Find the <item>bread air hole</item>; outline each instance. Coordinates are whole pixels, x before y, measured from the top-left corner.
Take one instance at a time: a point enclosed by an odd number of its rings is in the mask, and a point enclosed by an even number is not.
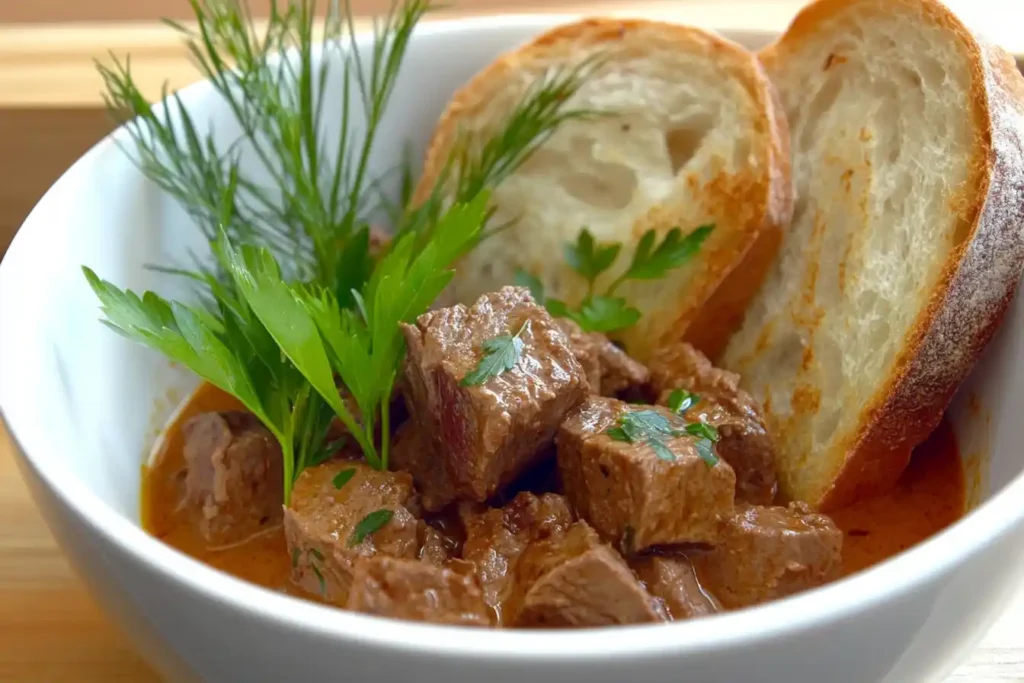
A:
[[[667,132],[665,136],[665,142],[673,175],[677,175],[696,154],[705,138],[713,127],[714,123],[709,114],[702,113],[691,117]]]
[[[595,158],[594,153],[595,140],[578,136],[572,141],[569,157],[574,170],[559,175],[559,183],[569,195],[596,208],[608,210],[623,210],[631,203],[638,185],[638,179],[635,170],[623,164],[606,162]]]

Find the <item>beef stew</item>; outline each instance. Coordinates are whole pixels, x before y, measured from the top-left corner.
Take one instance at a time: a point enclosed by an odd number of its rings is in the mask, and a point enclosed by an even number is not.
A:
[[[524,289],[508,288],[481,298],[474,306],[432,310],[404,330],[410,346],[401,383],[408,419],[390,426],[394,438],[389,472],[376,469],[343,445],[331,457],[298,473],[287,505],[279,497],[279,457],[258,421],[213,387],[203,386],[170,427],[163,448],[146,471],[143,500],[145,528],[180,550],[242,578],[295,595],[378,616],[482,627],[537,628],[588,627],[691,619],[761,603],[820,586],[852,569],[868,566],[950,524],[963,512],[963,478],[953,436],[945,425],[916,455],[905,486],[865,507],[824,516],[800,502],[777,500],[769,424],[736,375],[717,369],[695,349],[681,343],[659,350],[645,367],[608,341],[549,315]],[[487,341],[503,335],[521,343],[513,364],[467,382],[487,355]],[[904,515],[923,516],[922,504],[932,507],[927,523],[898,530],[902,539],[879,543]]]

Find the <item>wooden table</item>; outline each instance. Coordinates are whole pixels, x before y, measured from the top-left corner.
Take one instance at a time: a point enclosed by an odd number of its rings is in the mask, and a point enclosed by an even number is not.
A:
[[[118,53],[131,52],[145,88],[155,94],[164,78],[179,86],[195,79],[195,74],[167,30],[147,22],[50,26],[0,25],[0,160],[0,255],[25,215],[53,180],[111,127],[98,102],[99,85],[91,65],[93,58],[104,56],[109,48]],[[101,614],[67,566],[30,499],[14,467],[12,446],[0,427],[0,681],[35,681],[81,683],[128,681],[143,683],[158,680],[132,649],[120,632]],[[710,27],[783,29],[802,0],[758,0],[742,2],[716,2],[712,0],[670,0],[666,2],[591,2],[572,5],[508,0],[504,4],[519,11],[614,13],[659,16]],[[946,683],[1001,683],[1024,680],[1024,592],[969,660]],[[954,6],[999,43],[1024,55],[1024,3],[999,0],[950,0]],[[502,4],[500,0],[462,0],[463,7],[478,2],[489,11]]]

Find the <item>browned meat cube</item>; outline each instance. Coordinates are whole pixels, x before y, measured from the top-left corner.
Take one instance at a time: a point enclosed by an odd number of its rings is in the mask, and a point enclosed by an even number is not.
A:
[[[581,521],[528,545],[521,554],[515,568],[515,588],[506,605],[505,615],[508,625],[520,627],[587,627],[660,621],[653,598],[643,588],[619,554],[611,547],[601,542],[597,534],[589,525]]]
[[[605,432],[619,424],[619,418],[627,413],[655,414],[665,420],[682,421],[665,408],[632,406],[614,399],[592,396],[564,421],[557,437],[558,463],[566,496],[576,511],[608,540],[629,553],[654,546],[687,543],[714,543],[720,532],[720,519],[729,517],[733,510],[735,474],[722,459],[711,465],[700,456],[697,438],[686,434],[660,437],[657,441],[658,450],[648,442],[632,442],[617,440]]]
[[[409,420],[400,426],[394,438],[389,458],[390,469],[408,472],[413,478],[419,491],[424,509],[431,511],[439,511],[455,500],[454,488],[448,475],[444,460],[438,456],[429,439],[425,438],[421,427],[415,421]]]
[[[648,556],[631,558],[629,563],[634,572],[652,595],[663,603],[669,620],[684,620],[715,613],[720,609],[716,599],[702,587],[698,580],[691,562],[685,555],[677,556]]]
[[[737,479],[737,499],[751,504],[770,505],[774,500],[777,489],[774,443],[766,427],[766,422],[761,407],[751,395],[739,388],[739,375],[714,367],[705,356],[688,344],[680,343],[670,345],[657,350],[651,360],[652,385],[660,404],[667,405],[674,389],[681,388],[697,395],[698,401],[683,415],[689,419],[701,420],[716,427],[720,435],[717,453],[734,468]]]
[[[453,496],[482,503],[542,457],[541,447],[552,439],[563,416],[583,399],[588,387],[584,372],[569,347],[567,338],[547,312],[535,304],[525,288],[508,287],[482,297],[470,308],[460,305],[428,312],[418,318],[416,325],[402,325],[408,348],[405,364],[405,398],[411,414],[436,453],[441,454]],[[485,344],[505,334],[523,343],[512,368],[475,384],[464,384],[467,375],[478,368],[485,355]],[[416,484],[427,490],[433,483],[421,475]],[[432,504],[437,497],[424,494]]]
[[[724,607],[732,609],[753,605],[790,595],[825,583],[839,577],[841,570],[842,533],[826,515],[813,513],[805,503],[791,503],[789,507],[742,506],[728,523],[720,543],[712,550],[693,554],[692,559],[702,584],[716,596]]]
[[[599,351],[591,334],[584,332],[576,322],[567,318],[554,318],[555,322],[565,335],[568,340],[570,348],[587,377],[589,388],[592,393],[600,393],[601,375],[601,365]]]
[[[443,565],[450,559],[450,550],[448,544],[443,536],[438,530],[422,521],[420,527],[419,541],[420,545],[419,559],[425,562],[439,566]]]
[[[649,381],[650,373],[645,366],[632,358],[602,334],[596,332],[586,333],[574,321],[564,318],[559,318],[555,320],[568,337],[573,352],[586,373],[592,393],[607,396],[617,396],[627,392],[640,393]]]
[[[459,508],[466,534],[462,554],[463,559],[475,563],[486,601],[499,615],[511,589],[512,573],[520,553],[533,540],[545,537],[572,524],[574,518],[564,498],[555,494],[534,495],[523,492],[502,509],[487,509],[465,504]]]
[[[346,608],[351,610],[385,617],[463,626],[490,626],[491,612],[483,600],[480,586],[468,563],[455,562],[452,567],[441,567],[418,561],[378,555],[359,559],[356,564]]]
[[[420,522],[409,509],[416,507],[411,476],[404,473],[380,472],[358,461],[333,460],[304,470],[295,481],[290,505],[284,512],[284,528],[292,563],[292,580],[301,587],[335,604],[345,605],[356,562],[360,558],[379,554],[399,558],[417,558],[420,547],[419,536]]]
[[[282,515],[283,487],[283,465],[280,447],[276,439],[251,413],[233,411],[204,413],[189,419],[183,427],[185,460],[187,464],[186,485],[187,500],[202,536],[213,546],[234,544],[279,523]]]

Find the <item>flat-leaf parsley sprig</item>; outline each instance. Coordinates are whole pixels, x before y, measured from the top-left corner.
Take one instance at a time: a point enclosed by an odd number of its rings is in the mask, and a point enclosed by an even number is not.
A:
[[[573,319],[583,330],[608,333],[630,327],[640,320],[641,311],[630,305],[625,298],[617,295],[618,288],[628,281],[655,280],[665,277],[669,272],[683,266],[699,251],[700,247],[714,229],[714,225],[702,225],[683,237],[679,228],[670,229],[659,244],[654,229],[645,232],[638,243],[628,268],[601,293],[595,292],[596,280],[613,266],[622,250],[622,243],[598,244],[588,229],[582,229],[575,242],[565,245],[564,256],[567,265],[587,281],[587,294],[576,308],[559,299],[545,297],[543,285],[537,277],[524,271],[517,273],[516,284],[529,287],[535,298],[544,303],[551,315]]]

